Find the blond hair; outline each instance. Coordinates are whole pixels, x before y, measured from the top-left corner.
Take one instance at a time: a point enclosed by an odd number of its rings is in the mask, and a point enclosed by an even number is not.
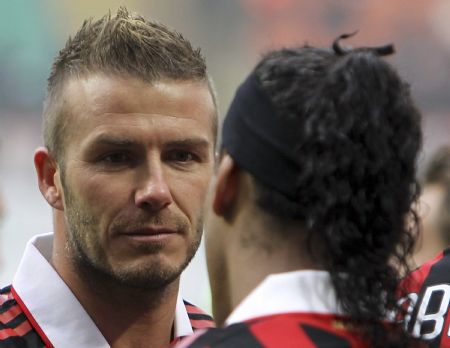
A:
[[[130,14],[126,8],[120,7],[114,17],[109,13],[97,21],[85,20],[78,32],[67,40],[66,44],[55,59],[48,79],[47,94],[44,104],[43,121],[44,141],[46,146],[58,162],[64,150],[64,138],[68,120],[61,96],[64,85],[70,78],[79,78],[94,73],[101,73],[126,77],[134,77],[150,83],[162,79],[203,81],[208,84],[214,103],[216,103],[215,95],[210,78],[207,73],[205,60],[199,49],[193,48],[190,42],[179,33],[158,22],[150,21],[137,14]],[[217,133],[217,114],[213,121],[214,132]]]

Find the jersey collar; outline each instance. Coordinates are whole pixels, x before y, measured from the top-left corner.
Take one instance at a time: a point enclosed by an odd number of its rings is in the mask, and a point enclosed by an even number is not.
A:
[[[324,271],[297,271],[270,275],[251,292],[237,307],[226,320],[226,324],[229,325],[258,317],[276,314],[298,312],[305,313],[328,314],[334,314],[338,315],[343,314],[337,303],[335,293],[331,283],[331,279],[329,273]]]
[[[88,314],[78,301],[72,292],[54,269],[49,262],[52,255],[53,233],[36,236],[28,242],[19,267],[12,284],[14,290],[23,306],[47,337],[54,347],[76,347],[97,348],[110,347],[105,339]],[[174,337],[186,336],[193,332],[186,309],[180,294],[178,294],[175,317],[174,330]]]

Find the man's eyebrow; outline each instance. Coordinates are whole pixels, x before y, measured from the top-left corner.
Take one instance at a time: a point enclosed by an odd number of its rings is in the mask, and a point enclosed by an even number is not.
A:
[[[122,147],[132,147],[138,145],[138,142],[127,138],[118,137],[111,135],[101,135],[91,141],[93,145],[104,145]],[[165,142],[164,146],[169,147],[179,147],[186,148],[190,147],[205,148],[209,147],[211,144],[209,141],[203,138],[185,138],[187,139],[172,140]]]
[[[210,146],[211,144],[210,142],[205,139],[201,138],[187,138],[189,139],[184,139],[168,141],[165,145],[165,146],[172,147],[186,147],[184,148],[193,147],[202,147],[206,148]]]
[[[105,145],[123,147],[128,147],[135,146],[137,143],[134,141],[126,138],[116,137],[109,135],[100,135],[99,137],[95,138],[92,142],[92,144],[97,145]]]

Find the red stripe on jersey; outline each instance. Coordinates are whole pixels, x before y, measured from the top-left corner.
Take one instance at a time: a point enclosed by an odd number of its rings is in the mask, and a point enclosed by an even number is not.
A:
[[[32,330],[32,328],[28,321],[25,321],[13,329],[12,328],[8,328],[1,330],[0,331],[0,340],[2,340],[11,337],[20,337],[25,335]]]
[[[196,314],[207,314],[199,308],[191,304],[185,302],[186,311],[189,313]]]
[[[53,344],[50,341],[35,319],[22,300],[13,287],[11,287],[11,291],[15,299],[24,313],[34,329],[48,348],[54,348]]]
[[[249,329],[261,344],[266,347],[273,347],[294,348],[298,347],[301,341],[301,348],[316,348],[316,346],[302,330],[298,322],[290,320],[284,320],[286,316],[279,316],[274,319],[252,324]],[[277,326],[277,330],[272,330],[275,325]]]
[[[300,325],[309,325],[321,329],[326,332],[333,334],[347,341],[351,347],[364,348],[369,347],[366,341],[362,338],[360,334],[350,328],[350,323],[348,319],[334,314],[300,313],[283,313],[253,319],[247,322],[250,329],[260,342],[264,343],[268,347],[298,347],[299,342],[301,342],[301,347],[310,348],[316,348],[317,346],[302,329]],[[255,333],[255,328],[259,329]]]
[[[0,313],[0,322],[5,323],[9,322],[20,314],[22,313],[22,311],[18,305],[13,305],[12,307],[5,312],[4,313]]]
[[[209,328],[216,327],[212,317],[208,314],[196,306],[184,300],[184,304],[193,330]]]
[[[190,319],[190,321],[191,325],[194,330],[210,328],[214,328],[215,326],[214,322],[210,320],[200,320]]]

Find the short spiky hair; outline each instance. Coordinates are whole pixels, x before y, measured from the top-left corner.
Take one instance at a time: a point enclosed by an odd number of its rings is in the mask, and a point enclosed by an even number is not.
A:
[[[150,83],[162,79],[204,81],[209,84],[214,102],[215,98],[207,73],[205,60],[199,49],[194,49],[189,41],[184,38],[181,34],[159,23],[147,20],[141,16],[129,13],[126,8],[120,7],[114,17],[110,13],[95,22],[91,19],[85,21],[74,37],[70,37],[63,48],[55,59],[48,79],[47,96],[44,105],[44,141],[46,146],[57,160],[63,151],[63,141],[67,117],[63,116],[64,112],[60,96],[65,82],[72,78],[78,78],[94,73],[111,74],[123,77],[134,77]],[[215,129],[218,121],[214,120]]]

